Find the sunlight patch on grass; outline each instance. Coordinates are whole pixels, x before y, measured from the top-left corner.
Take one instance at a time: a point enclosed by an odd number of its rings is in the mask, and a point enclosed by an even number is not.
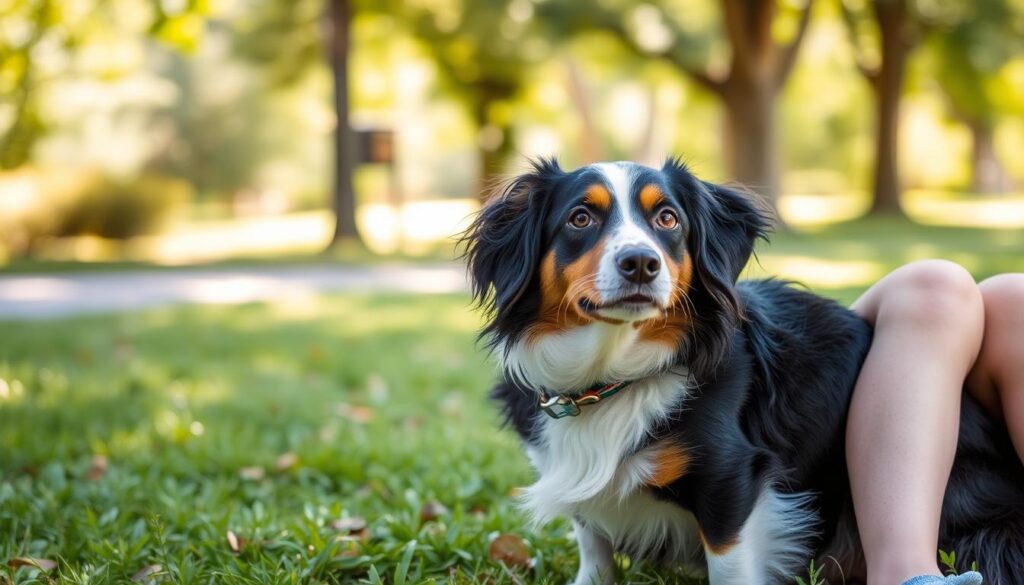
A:
[[[841,194],[797,194],[785,195],[779,198],[779,213],[787,224],[804,228],[820,226],[851,220],[861,216],[866,212],[868,204],[867,198],[860,194],[851,193]]]
[[[904,200],[904,204],[909,214],[922,223],[933,225],[961,226],[994,229],[1024,229],[1024,194],[992,196],[987,198],[953,199],[938,197],[933,193],[913,191],[908,193]]]
[[[773,276],[799,282],[813,288],[840,288],[856,286],[866,286],[884,275],[885,267],[879,262],[864,260],[825,260],[815,257],[786,255],[778,256],[766,256],[760,257],[760,266],[756,263],[752,263],[744,276],[761,277]]]

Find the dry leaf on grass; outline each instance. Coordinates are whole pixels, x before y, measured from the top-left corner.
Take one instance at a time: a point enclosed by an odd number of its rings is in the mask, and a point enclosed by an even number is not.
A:
[[[370,535],[367,521],[359,517],[351,517],[333,520],[330,524],[331,528],[341,533],[338,537],[352,540],[356,540],[364,542],[368,540]]]
[[[340,532],[351,533],[361,532],[367,528],[367,522],[364,518],[358,517],[350,517],[333,520],[330,524],[331,528]]]
[[[352,405],[345,403],[339,403],[336,408],[337,415],[353,422],[363,424],[371,421],[374,417],[374,410],[368,407]]]
[[[90,467],[86,475],[86,478],[91,481],[96,481],[102,478],[107,471],[109,462],[106,456],[97,454],[93,456],[90,463]]]
[[[162,565],[158,564],[153,564],[142,568],[130,577],[133,582],[143,582],[148,580],[153,576],[159,573],[163,570]]]
[[[444,505],[436,501],[432,500],[423,504],[420,511],[420,518],[422,524],[438,518],[447,514],[448,510]]]
[[[281,455],[275,460],[274,467],[276,471],[281,472],[286,471],[296,466],[298,462],[298,456],[293,452],[288,452]]]
[[[15,557],[8,560],[7,565],[12,568],[32,567],[40,569],[44,572],[48,572],[53,570],[58,567],[57,562],[50,559],[26,557]]]
[[[491,542],[488,554],[491,560],[513,567],[528,569],[532,567],[532,560],[525,542],[517,535],[505,533],[500,535]]]
[[[244,467],[239,470],[239,475],[241,479],[252,481],[259,481],[265,478],[266,473],[263,467],[259,466],[251,466],[249,467]]]

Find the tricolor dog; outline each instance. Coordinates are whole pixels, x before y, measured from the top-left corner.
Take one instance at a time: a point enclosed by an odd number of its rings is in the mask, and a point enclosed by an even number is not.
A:
[[[565,172],[553,161],[541,161],[488,202],[466,234],[467,257],[476,297],[489,315],[482,335],[500,362],[502,377],[492,394],[521,438],[538,478],[523,494],[523,505],[538,523],[560,516],[573,519],[581,559],[576,584],[614,582],[613,551],[670,564],[705,560],[712,585],[753,585],[790,582],[816,557],[828,568],[840,567],[848,584],[863,576],[863,563],[853,515],[844,455],[846,413],[856,377],[871,340],[870,327],[856,315],[833,302],[777,280],[736,281],[768,225],[765,215],[747,194],[697,179],[683,164],[672,159],[659,169],[626,162],[600,163]],[[957,459],[945,501],[940,547],[954,551],[965,566],[976,561],[990,583],[1024,583],[1024,471],[1006,434],[965,394]]]

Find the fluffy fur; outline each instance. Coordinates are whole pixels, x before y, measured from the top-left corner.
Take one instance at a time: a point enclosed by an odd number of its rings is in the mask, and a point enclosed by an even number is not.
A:
[[[835,556],[848,583],[863,575],[863,560],[853,518],[844,457],[844,426],[853,385],[871,339],[865,321],[836,304],[777,280],[736,281],[768,223],[762,209],[743,193],[696,179],[679,161],[669,160],[660,170],[629,163],[603,163],[565,172],[552,160],[538,162],[488,203],[466,233],[467,257],[475,296],[490,317],[481,335],[498,357],[504,375],[491,394],[522,439],[539,478],[523,494],[522,503],[538,523],[560,515],[573,518],[582,556],[577,583],[613,581],[613,551],[675,563],[705,556],[713,585],[778,583],[802,571],[812,557]],[[1024,471],[1005,432],[965,396],[960,445],[944,508],[941,548],[955,550],[962,569],[975,561],[991,583],[1017,583],[1024,564]],[[539,393],[574,395],[598,384],[632,379],[628,389],[569,418],[553,420],[539,408]]]

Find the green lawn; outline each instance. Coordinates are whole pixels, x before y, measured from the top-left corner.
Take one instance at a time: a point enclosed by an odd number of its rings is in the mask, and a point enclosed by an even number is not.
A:
[[[151,564],[162,568],[152,580],[179,583],[374,582],[400,583],[407,566],[406,582],[514,582],[508,572],[489,558],[489,540],[503,532],[524,537],[534,569],[515,569],[525,581],[566,582],[574,571],[575,551],[564,522],[534,533],[515,509],[511,490],[530,481],[529,469],[511,432],[498,432],[496,415],[484,397],[493,369],[474,345],[475,317],[467,310],[465,297],[334,296],[310,306],[260,306],[166,309],[124,316],[84,318],[59,322],[0,325],[0,502],[0,558],[29,557],[57,560],[59,567],[48,574],[63,582],[123,582]],[[352,534],[337,521],[347,518],[366,519],[367,534]],[[34,568],[1,569],[15,582],[33,582]],[[229,531],[241,542],[233,552]],[[633,570],[636,581],[653,581]]]
[[[358,582],[567,582],[575,571],[576,553],[565,521],[534,531],[515,508],[512,491],[530,481],[531,473],[511,432],[496,430],[497,416],[484,397],[494,369],[473,341],[478,322],[463,296],[424,297],[347,295],[305,304],[162,309],[133,314],[37,323],[0,323],[0,582],[124,582],[147,567],[160,566],[141,582],[205,583]],[[1024,234],[872,223],[837,226],[819,235],[786,233],[760,255],[766,271],[794,266],[815,281],[815,269],[845,266],[837,278],[808,283],[847,303],[883,271],[917,256],[944,256],[963,262],[980,277],[1007,270],[1023,270]],[[503,532],[523,537],[533,568],[506,569],[490,558],[489,542]],[[640,566],[626,569],[631,582],[677,582],[681,577]],[[8,566],[7,560],[20,557],[55,560],[59,566],[48,572]]]

